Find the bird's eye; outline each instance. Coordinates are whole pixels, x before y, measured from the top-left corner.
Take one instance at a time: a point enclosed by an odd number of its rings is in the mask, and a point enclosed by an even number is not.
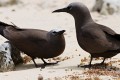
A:
[[[58,32],[54,31],[53,30],[52,35],[56,35],[57,33]]]
[[[54,31],[52,32],[55,34],[58,32]]]
[[[70,10],[72,9],[72,6],[68,6],[67,9]]]

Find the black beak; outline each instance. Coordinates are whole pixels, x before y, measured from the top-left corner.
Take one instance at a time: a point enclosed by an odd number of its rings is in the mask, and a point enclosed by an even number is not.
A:
[[[58,32],[58,34],[62,34],[66,31],[64,30],[62,30]]]
[[[63,9],[58,9],[53,11],[52,13],[59,12],[67,12],[67,8],[61,8]]]

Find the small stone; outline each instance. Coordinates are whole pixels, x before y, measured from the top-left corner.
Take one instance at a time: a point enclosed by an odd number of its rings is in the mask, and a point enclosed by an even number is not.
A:
[[[43,76],[40,74],[39,73],[38,80],[43,80]]]

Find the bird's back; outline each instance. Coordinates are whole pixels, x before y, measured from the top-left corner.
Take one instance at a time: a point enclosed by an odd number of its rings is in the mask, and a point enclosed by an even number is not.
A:
[[[4,36],[9,40],[19,49],[27,54],[29,54],[31,56],[39,56],[38,53],[38,51],[40,51],[44,50],[44,48],[47,42],[47,34],[48,32],[43,30],[31,29],[27,29],[15,30],[10,27],[11,28],[6,28],[4,31]]]
[[[116,39],[115,39],[112,37],[106,34],[105,31],[106,31],[112,34],[116,34],[114,31],[109,28],[105,26],[101,25],[98,24],[93,22],[94,23],[89,23],[85,25],[80,29],[82,30],[78,32],[77,36],[79,45],[86,51],[90,53],[101,53],[105,52],[109,50],[116,50],[120,48],[120,41]]]
[[[10,26],[11,27],[6,28],[4,31],[4,36],[14,44],[17,48],[30,56],[34,58],[36,57],[45,58],[50,58],[60,55],[63,51],[65,47],[65,43],[64,38],[60,37],[63,39],[60,40],[56,40],[58,39],[54,40],[54,38],[52,42],[50,42],[50,37],[49,35],[51,34],[47,34],[50,32],[47,31],[35,29],[23,29],[17,30]]]

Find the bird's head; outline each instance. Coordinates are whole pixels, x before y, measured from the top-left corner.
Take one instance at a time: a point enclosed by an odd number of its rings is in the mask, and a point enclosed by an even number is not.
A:
[[[66,7],[59,9],[53,11],[53,13],[60,12],[66,12],[74,16],[78,16],[77,17],[80,15],[83,16],[84,14],[89,13],[89,11],[87,7],[83,4],[79,2],[74,2],[70,4]]]
[[[52,43],[59,42],[60,41],[61,43],[61,41],[64,42],[64,37],[63,32],[64,34],[65,30],[60,30],[55,29],[51,30],[48,34],[49,38],[49,41],[54,42]]]
[[[66,31],[64,30],[62,30],[54,29],[50,31],[51,35],[55,36],[59,36],[64,34],[63,33]]]

